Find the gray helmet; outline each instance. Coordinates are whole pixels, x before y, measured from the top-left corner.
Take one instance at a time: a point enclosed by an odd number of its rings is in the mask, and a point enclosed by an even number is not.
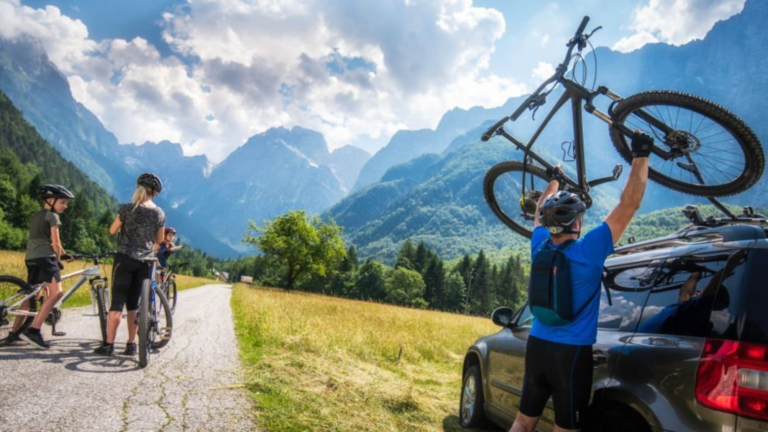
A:
[[[50,198],[61,198],[74,199],[75,195],[62,185],[52,184],[48,184],[40,186],[38,196],[44,200]]]
[[[137,180],[137,185],[143,186],[159,193],[162,191],[163,186],[162,182],[159,177],[152,173],[147,172],[140,175]]]
[[[586,205],[578,195],[572,192],[564,191],[559,191],[547,197],[539,210],[539,219],[543,226],[547,227],[552,234],[567,233],[579,233],[572,230],[573,224],[582,216],[586,209]]]

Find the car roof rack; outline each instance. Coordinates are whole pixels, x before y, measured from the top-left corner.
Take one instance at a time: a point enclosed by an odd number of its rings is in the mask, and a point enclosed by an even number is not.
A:
[[[691,224],[665,237],[634,243],[616,248],[614,254],[618,255],[664,248],[710,242],[716,240],[727,242],[746,240],[759,240],[768,238],[768,221],[765,216],[755,213],[751,206],[744,207],[742,216],[734,215],[715,198],[709,199],[722,211],[727,214],[725,218],[716,218],[711,216],[705,219],[701,217],[698,207],[689,205],[682,211],[689,220]]]

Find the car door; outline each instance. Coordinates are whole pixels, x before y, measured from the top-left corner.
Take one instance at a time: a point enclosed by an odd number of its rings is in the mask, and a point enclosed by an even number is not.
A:
[[[486,402],[497,416],[512,421],[517,413],[522,392],[525,363],[525,350],[534,317],[526,305],[517,313],[516,318],[512,324],[494,337],[488,344],[488,362],[487,369],[489,396]],[[596,389],[609,387],[612,371],[618,361],[619,353],[618,347],[626,343],[635,327],[647,292],[636,292],[628,293],[611,290],[611,297],[613,301],[609,302],[607,293],[604,288],[601,293],[597,343],[593,347],[594,361],[593,380]],[[554,413],[551,398],[539,421],[538,430],[546,431],[554,429]]]

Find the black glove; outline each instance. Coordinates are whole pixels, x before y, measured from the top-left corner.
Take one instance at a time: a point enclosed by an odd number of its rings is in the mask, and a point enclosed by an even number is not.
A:
[[[635,131],[632,136],[631,143],[631,147],[633,158],[646,158],[650,155],[654,142],[653,138],[651,138],[648,134],[639,131]]]
[[[546,169],[546,174],[548,181],[556,180],[561,183],[563,182],[564,176],[562,169],[558,166],[554,166],[554,167]]]

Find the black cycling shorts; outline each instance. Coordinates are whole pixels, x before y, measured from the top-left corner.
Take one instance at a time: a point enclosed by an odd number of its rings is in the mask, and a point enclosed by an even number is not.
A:
[[[581,429],[591,395],[593,365],[591,345],[581,346],[556,343],[529,336],[526,349],[525,372],[521,402],[519,409],[522,414],[531,417],[540,417],[550,396],[553,400],[556,426],[567,429]]]
[[[142,261],[136,260],[126,255],[116,253],[115,257],[112,278],[112,295],[110,311],[115,311],[122,312],[124,305],[128,311],[138,311],[142,285],[144,280],[149,278],[150,265]]]
[[[56,257],[44,257],[40,258],[30,259],[25,261],[28,273],[27,278],[27,282],[32,286],[51,282],[55,279],[56,281],[61,282],[61,275],[59,263]]]

